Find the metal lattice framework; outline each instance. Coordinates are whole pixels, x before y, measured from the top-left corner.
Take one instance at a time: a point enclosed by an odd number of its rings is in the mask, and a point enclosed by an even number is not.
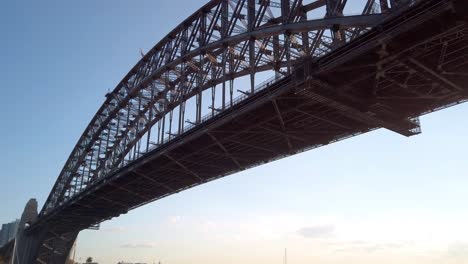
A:
[[[351,5],[345,0],[282,0],[278,2],[267,0],[212,0],[180,24],[146,54],[107,97],[105,102],[87,127],[65,164],[41,213],[43,216],[92,185],[96,180],[101,179],[166,142],[203,123],[205,113],[210,118],[235,104],[238,94],[245,98],[254,94],[260,79],[259,72],[269,72],[278,79],[291,72],[296,62],[302,58],[320,57],[351,41],[399,10],[400,6],[410,6],[415,1],[379,0],[353,1]],[[243,80],[249,89],[234,91],[234,80]],[[360,9],[359,15],[347,15]]]

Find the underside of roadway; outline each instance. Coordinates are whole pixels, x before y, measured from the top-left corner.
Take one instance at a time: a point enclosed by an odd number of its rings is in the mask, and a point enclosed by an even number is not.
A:
[[[468,98],[468,28],[466,24],[468,10],[465,1],[435,1],[425,1],[396,18],[391,19],[349,44],[318,60],[305,60],[297,64],[291,74],[231,108],[151,152],[116,172],[41,219],[29,229],[29,234],[42,233],[42,246],[38,255],[54,247],[55,254],[63,256],[79,231],[153,201],[203,183],[287,156],[380,128],[385,128],[405,136],[410,136],[420,133],[418,116],[463,102]]]

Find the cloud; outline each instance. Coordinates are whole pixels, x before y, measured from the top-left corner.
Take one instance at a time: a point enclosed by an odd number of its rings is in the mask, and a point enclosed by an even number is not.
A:
[[[298,230],[297,233],[301,236],[307,238],[320,238],[327,237],[331,236],[334,232],[335,230],[335,226],[333,225],[320,225],[316,226],[310,227],[305,227]]]
[[[377,243],[362,241],[350,241],[346,242],[340,242],[330,243],[327,245],[335,248],[334,253],[348,253],[357,252],[361,253],[364,252],[369,254],[374,253],[378,251],[390,250],[395,249],[399,249],[409,245],[410,244],[405,242],[397,243]]]
[[[141,248],[155,248],[155,244],[151,243],[136,243],[138,244],[132,243],[127,243],[129,244],[125,244],[121,245],[121,247],[126,248],[136,249]]]
[[[335,247],[354,246],[358,246],[367,245],[368,243],[369,242],[358,240],[355,240],[351,241],[335,241],[326,243],[325,245],[331,247]]]
[[[448,247],[447,256],[452,259],[460,259],[467,260],[468,258],[468,243],[464,242],[457,242],[452,244]]]

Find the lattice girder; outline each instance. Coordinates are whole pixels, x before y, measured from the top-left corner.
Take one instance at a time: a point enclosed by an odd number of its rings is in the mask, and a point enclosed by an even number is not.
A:
[[[398,12],[397,8],[413,1],[380,1],[378,5],[374,0],[363,1],[359,5],[361,15],[345,15],[348,5],[346,0],[320,0],[316,1],[296,0],[276,2],[267,0],[212,0],[180,24],[149,51],[143,57],[107,97],[105,102],[88,126],[70,155],[41,213],[46,214],[80,192],[89,187],[97,180],[107,176],[111,173],[187,130],[184,123],[196,126],[202,122],[202,110],[209,108],[212,116],[233,105],[234,81],[245,76],[249,77],[249,90],[239,92],[248,96],[254,93],[257,82],[257,73],[270,70],[280,76],[290,72],[295,62],[303,58],[320,57],[349,42],[389,16]],[[185,120],[186,106],[194,100],[194,106],[187,110],[195,113],[195,121]],[[202,100],[205,92],[211,88],[211,100]],[[322,19],[311,19],[319,13]]]

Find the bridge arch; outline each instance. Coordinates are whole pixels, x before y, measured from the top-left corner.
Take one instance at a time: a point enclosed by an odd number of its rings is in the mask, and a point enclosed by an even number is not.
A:
[[[360,0],[362,15],[348,15],[346,0],[284,0],[277,2],[262,0],[213,0],[189,17],[148,52],[112,91],[83,134],[66,163],[40,215],[17,241],[22,263],[63,263],[79,232],[153,201],[233,173],[380,128],[385,128],[405,136],[420,134],[419,116],[467,101],[467,73],[468,25],[462,0],[379,0],[380,7],[372,0]],[[234,82],[240,84],[248,89],[233,92]],[[265,71],[274,77],[261,83]],[[311,19],[320,13],[323,19]],[[193,117],[185,120],[191,112]]]
[[[294,66],[295,62],[305,57],[320,57],[354,39],[385,19],[391,13],[388,5],[381,6],[374,0],[363,1],[360,5],[361,15],[345,15],[348,5],[346,0],[282,0],[278,2],[267,0],[211,0],[180,24],[153,47],[130,71],[110,94],[106,94],[106,100],[93,118],[74,148],[58,178],[40,214],[48,213],[92,185],[97,180],[103,178],[134,160],[201,123],[204,119],[202,113],[208,109],[210,117],[234,105],[236,94],[246,98],[266,86],[269,82],[258,85],[258,72],[271,71],[276,79],[288,74]],[[248,81],[248,91],[234,91],[234,81],[246,77]],[[186,120],[186,112],[192,112],[194,120]],[[206,94],[211,88],[211,98],[206,101]]]

